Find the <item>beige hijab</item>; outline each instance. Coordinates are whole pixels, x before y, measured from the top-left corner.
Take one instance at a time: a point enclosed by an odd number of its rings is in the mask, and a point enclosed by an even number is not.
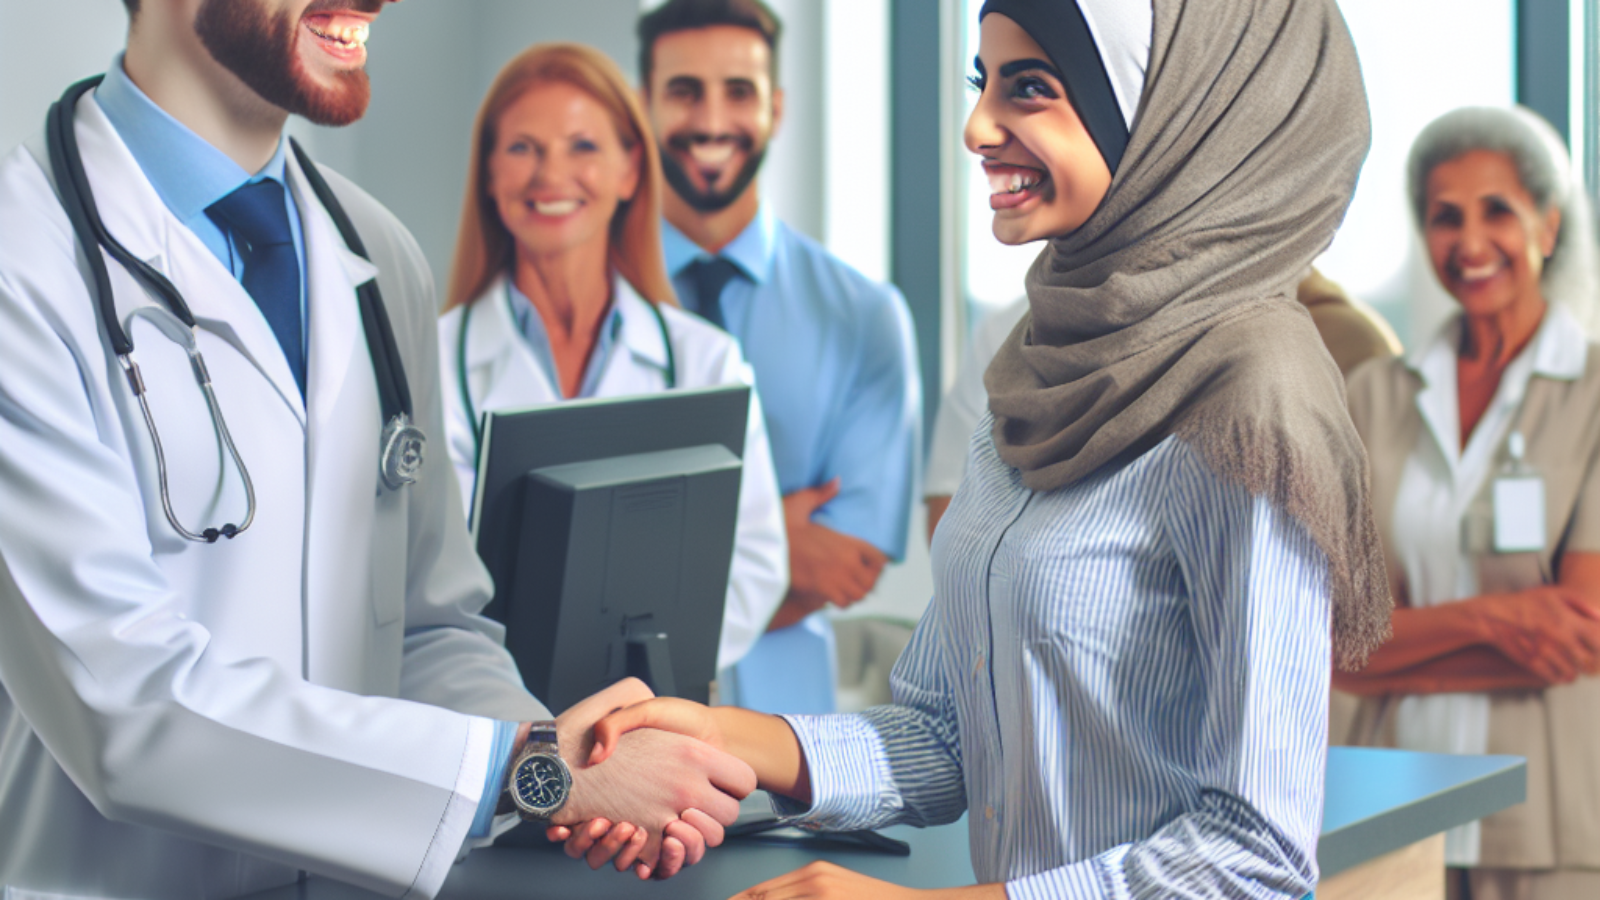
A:
[[[1391,598],[1367,492],[1367,459],[1346,410],[1342,379],[1295,295],[1295,286],[1333,236],[1349,201],[1369,140],[1367,106],[1356,54],[1334,0],[1154,0],[1155,25],[1144,94],[1126,153],[1103,204],[1082,228],[1047,245],[1026,278],[1030,309],[986,372],[997,452],[1036,491],[1071,485],[1107,465],[1125,463],[1172,435],[1190,444],[1219,476],[1270,500],[1304,525],[1327,557],[1335,658],[1342,668],[1357,668],[1388,634]]]

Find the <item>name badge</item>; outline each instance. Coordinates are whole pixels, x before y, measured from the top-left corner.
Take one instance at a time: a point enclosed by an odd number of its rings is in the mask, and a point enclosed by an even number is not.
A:
[[[1494,550],[1500,553],[1539,552],[1546,548],[1545,519],[1545,498],[1542,478],[1535,476],[1511,476],[1496,479],[1493,486],[1494,526]]]

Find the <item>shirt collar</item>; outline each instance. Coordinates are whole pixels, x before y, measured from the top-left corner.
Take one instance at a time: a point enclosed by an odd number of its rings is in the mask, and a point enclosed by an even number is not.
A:
[[[720,256],[734,263],[746,277],[758,284],[765,284],[771,277],[777,246],[776,219],[766,204],[761,204],[754,220],[731,242],[717,254],[709,253],[695,243],[669,222],[662,221],[662,241],[666,263],[670,274],[675,277],[694,261]]]
[[[275,155],[255,177],[152,101],[125,73],[122,54],[118,55],[95,93],[95,99],[166,206],[183,222],[202,214],[206,208],[248,182],[271,178],[285,185],[286,143],[281,137]]]
[[[1532,375],[1557,380],[1571,381],[1580,378],[1584,371],[1588,347],[1584,329],[1570,311],[1562,304],[1551,302],[1530,346],[1524,352],[1532,355]],[[1406,357],[1407,366],[1429,383],[1438,383],[1444,367],[1454,366],[1463,322],[1459,313],[1445,323],[1431,342],[1416,347]]]
[[[507,291],[509,306],[514,322],[530,350],[543,368],[553,388],[560,384],[548,333],[540,316],[529,298],[517,288],[512,278],[506,277],[503,281]],[[622,330],[623,322],[619,302],[614,301],[600,326],[597,344],[586,367],[578,397],[593,396]],[[619,285],[626,283],[619,277],[615,282]]]

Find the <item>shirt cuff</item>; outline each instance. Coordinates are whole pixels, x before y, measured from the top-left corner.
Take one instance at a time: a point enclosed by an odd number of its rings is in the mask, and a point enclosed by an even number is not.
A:
[[[476,813],[468,833],[469,839],[480,840],[490,837],[499,800],[502,793],[519,723],[503,721],[493,721],[493,733]]]
[[[871,722],[861,715],[832,715],[818,716],[786,715],[782,717],[794,731],[809,769],[812,794],[810,806],[773,794],[774,813],[805,829],[842,831],[868,829],[901,806],[898,793],[894,790],[891,768],[881,740]]]
[[[1129,849],[1126,844],[1080,862],[1014,880],[1005,884],[1008,900],[1067,900],[1071,898],[1126,898],[1130,894],[1123,874],[1122,861]]]

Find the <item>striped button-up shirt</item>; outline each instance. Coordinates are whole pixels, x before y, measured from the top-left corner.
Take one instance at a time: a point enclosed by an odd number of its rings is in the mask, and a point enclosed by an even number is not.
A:
[[[808,759],[814,798],[801,823],[839,830],[948,823],[968,810],[972,861],[980,882],[1006,882],[1010,897],[1302,897],[1317,881],[1315,850],[1321,823],[1330,657],[1326,559],[1303,527],[1266,501],[1218,479],[1191,447],[1172,437],[1126,466],[1051,493],[1032,492],[995,454],[986,423],[975,436],[968,474],[934,540],[936,596],[893,674],[894,704],[855,715],[789,717]]]

